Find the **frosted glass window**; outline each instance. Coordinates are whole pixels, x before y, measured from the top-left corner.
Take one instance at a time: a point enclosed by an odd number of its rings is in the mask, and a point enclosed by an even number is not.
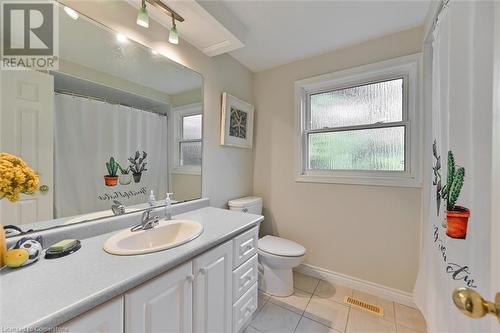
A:
[[[202,146],[201,141],[195,141],[193,142],[180,142],[180,166],[201,166],[201,158]]]
[[[310,95],[310,129],[316,129],[364,125],[382,123],[399,122],[403,120],[403,78],[397,78],[392,80],[367,84],[319,93]]]
[[[388,171],[405,171],[405,131],[404,126],[397,127],[379,128],[333,132],[313,133],[309,134],[309,168],[316,170],[365,170]]]
[[[298,80],[294,82],[296,103],[296,124],[297,128],[295,178],[299,182],[325,183],[417,187],[422,186],[420,164],[421,140],[420,125],[418,121],[419,107],[419,87],[420,55],[389,60],[384,62]]]
[[[202,135],[202,115],[200,114],[198,115],[184,116],[182,119],[182,128],[183,138],[181,139],[188,140],[197,139],[201,139]]]

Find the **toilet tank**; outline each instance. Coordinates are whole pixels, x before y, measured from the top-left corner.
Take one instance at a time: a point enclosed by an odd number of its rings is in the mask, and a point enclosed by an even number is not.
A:
[[[230,200],[228,203],[229,209],[232,210],[250,213],[260,215],[262,214],[262,198],[251,196]]]

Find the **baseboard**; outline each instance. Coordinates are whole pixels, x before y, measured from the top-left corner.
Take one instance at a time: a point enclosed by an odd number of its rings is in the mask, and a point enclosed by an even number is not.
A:
[[[416,308],[416,306],[410,293],[371,282],[328,270],[308,264],[302,264],[293,270],[301,273],[328,281],[334,283],[336,283],[355,289],[405,305]]]

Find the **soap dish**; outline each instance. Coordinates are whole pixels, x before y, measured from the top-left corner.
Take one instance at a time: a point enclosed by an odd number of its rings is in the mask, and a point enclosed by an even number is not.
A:
[[[81,241],[77,240],[75,245],[63,251],[51,251],[50,248],[46,250],[45,255],[45,259],[54,259],[63,257],[71,254],[77,251],[81,248]]]

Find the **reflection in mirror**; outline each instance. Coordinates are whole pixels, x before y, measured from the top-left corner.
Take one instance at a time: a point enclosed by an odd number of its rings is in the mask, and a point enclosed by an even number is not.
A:
[[[41,229],[97,219],[112,215],[132,212],[163,204],[167,192],[172,192],[175,202],[201,198],[202,128],[202,79],[199,74],[171,61],[151,50],[124,37],[81,15],[77,20],[65,14],[61,6],[60,14],[59,70],[48,72],[29,70],[1,70],[1,151],[20,157],[37,172],[45,191],[38,191],[32,195],[22,195],[16,203],[0,200],[2,225],[18,225],[22,229]]]

